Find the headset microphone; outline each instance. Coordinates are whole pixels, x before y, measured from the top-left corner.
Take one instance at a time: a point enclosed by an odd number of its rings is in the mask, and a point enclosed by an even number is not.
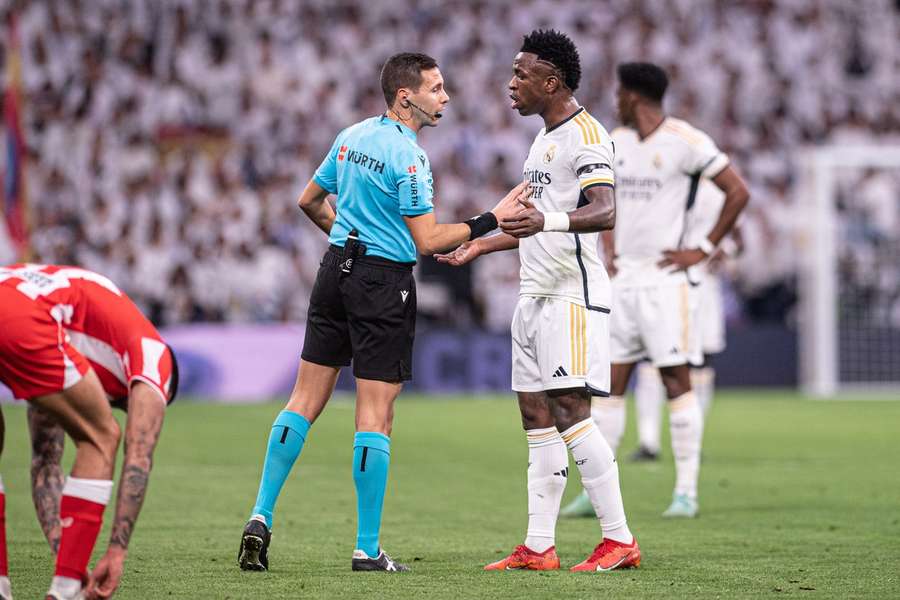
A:
[[[433,114],[429,113],[411,101],[412,100],[406,99],[407,103],[427,116],[433,120],[436,120],[442,118],[442,114],[438,112]]]

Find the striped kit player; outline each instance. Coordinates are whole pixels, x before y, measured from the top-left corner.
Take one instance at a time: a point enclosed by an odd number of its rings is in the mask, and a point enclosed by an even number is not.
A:
[[[175,355],[131,300],[108,278],[84,269],[56,265],[18,264],[0,268],[0,381],[10,387],[15,397],[29,401],[28,422],[32,445],[32,495],[38,518],[57,563],[47,598],[111,597],[119,584],[132,532],[144,501],[154,450],[163,424],[165,408],[177,395],[178,371]],[[108,547],[89,576],[87,566],[102,523],[102,515],[111,496],[113,468],[120,432],[109,406],[127,410],[122,472]],[[65,432],[76,446],[76,460],[64,486],[60,484]],[[9,597],[6,563],[5,536],[0,526],[0,596]],[[2,525],[3,490],[0,482],[0,521]],[[104,460],[98,460],[98,447],[107,451]],[[0,439],[4,428],[0,417]]]

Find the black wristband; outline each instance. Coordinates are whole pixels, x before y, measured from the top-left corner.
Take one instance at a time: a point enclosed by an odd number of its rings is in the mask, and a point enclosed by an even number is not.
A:
[[[465,224],[468,225],[471,231],[469,238],[470,241],[482,236],[492,231],[498,227],[498,222],[496,217],[493,213],[489,211],[465,221]]]

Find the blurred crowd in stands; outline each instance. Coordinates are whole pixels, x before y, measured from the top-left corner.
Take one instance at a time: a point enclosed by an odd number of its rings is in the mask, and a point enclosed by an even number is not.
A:
[[[893,0],[803,0],[728,2],[712,0],[496,1],[426,0],[355,2],[336,0],[8,0],[0,4],[5,13],[16,11],[22,51],[28,195],[32,211],[34,260],[79,265],[108,274],[159,324],[193,321],[302,320],[326,237],[299,212],[295,200],[341,128],[385,109],[378,81],[380,65],[394,51],[423,51],[438,58],[452,100],[439,126],[420,135],[435,172],[436,213],[441,221],[462,220],[489,208],[519,177],[530,143],[542,124],[538,117],[523,118],[509,108],[506,86],[523,35],[536,27],[553,27],[571,34],[580,51],[584,76],[576,97],[611,130],[614,126],[615,64],[644,59],[662,64],[672,77],[666,110],[708,132],[729,155],[751,186],[752,199],[742,224],[747,251],[728,268],[731,316],[751,320],[789,318],[794,301],[797,260],[796,150],[805,145],[900,142],[900,6]],[[518,288],[518,259],[513,251],[479,259],[469,268],[450,272],[430,260],[419,261],[421,313],[439,323],[482,326],[499,331],[507,329]],[[873,210],[887,235],[897,237],[900,178],[896,172],[865,172],[854,180],[862,211]]]

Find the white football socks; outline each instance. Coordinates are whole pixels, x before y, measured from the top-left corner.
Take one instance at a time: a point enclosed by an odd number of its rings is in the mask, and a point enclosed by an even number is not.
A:
[[[691,386],[696,395],[701,407],[704,418],[704,422],[708,415],[714,395],[715,371],[712,367],[703,367],[701,368],[693,368],[690,370],[691,382]]]
[[[703,427],[703,418],[701,408],[693,391],[689,391],[676,398],[669,401],[671,442],[675,460],[676,474],[675,494],[686,495],[692,498],[696,498],[699,473],[701,446]]]
[[[75,600],[83,598],[82,591],[82,582],[77,579],[61,576],[54,576],[51,582],[51,585],[47,595],[51,595],[62,600]]]
[[[601,525],[603,537],[624,543],[631,543],[633,537],[627,526],[619,482],[617,465],[611,448],[598,429],[593,419],[585,419],[562,432],[562,437],[572,454],[581,474],[583,485],[594,508]]]
[[[555,545],[555,527],[567,479],[568,469],[568,457],[563,440],[556,427],[526,430],[529,449],[529,464],[527,472],[528,492],[528,527],[525,545],[534,552],[541,553]]]
[[[592,400],[591,416],[601,434],[615,456],[625,431],[626,419],[626,413],[625,400],[623,396],[612,396],[608,397],[594,396]]]
[[[659,453],[661,445],[660,439],[661,433],[662,411],[665,397],[665,392],[658,368],[649,363],[643,362],[637,366],[637,373],[634,393],[639,445],[650,452]]]

